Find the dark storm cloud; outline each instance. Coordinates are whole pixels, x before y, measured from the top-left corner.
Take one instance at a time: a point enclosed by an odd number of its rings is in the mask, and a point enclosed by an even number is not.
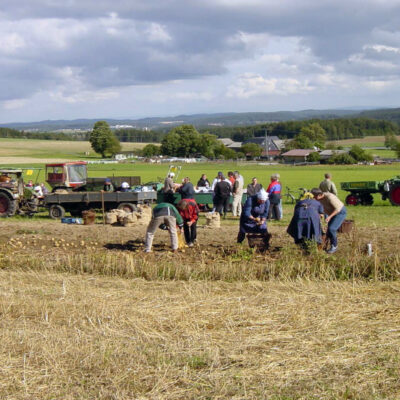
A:
[[[394,35],[400,25],[400,7],[397,1],[292,1],[273,2],[254,0],[247,1],[207,0],[190,1],[184,0],[148,0],[144,1],[76,0],[15,0],[6,2],[0,17],[8,28],[1,28],[18,36],[10,36],[11,46],[6,41],[3,53],[0,39],[0,55],[3,60],[15,61],[19,64],[13,69],[9,64],[0,64],[1,81],[7,89],[2,98],[17,98],[60,84],[68,85],[71,75],[62,70],[66,67],[73,68],[75,84],[95,88],[152,83],[171,80],[188,79],[224,73],[230,61],[254,57],[254,52],[240,37],[239,33],[258,34],[263,33],[280,37],[297,37],[305,49],[309,49],[323,63],[331,63],[340,71],[350,74],[384,74],[390,67],[372,61],[381,57],[389,61],[398,62],[398,53],[387,51],[378,52],[371,47],[377,38],[381,40],[378,44],[400,47],[399,36]],[[399,75],[399,71],[394,68],[390,73]]]

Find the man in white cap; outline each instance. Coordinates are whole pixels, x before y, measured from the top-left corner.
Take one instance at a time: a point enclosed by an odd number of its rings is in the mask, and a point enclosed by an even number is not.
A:
[[[248,197],[243,207],[243,210],[240,219],[240,227],[237,239],[237,243],[242,243],[247,233],[257,233],[263,235],[266,248],[268,248],[268,245],[270,236],[268,232],[266,223],[269,207],[268,193],[262,188],[255,196]]]

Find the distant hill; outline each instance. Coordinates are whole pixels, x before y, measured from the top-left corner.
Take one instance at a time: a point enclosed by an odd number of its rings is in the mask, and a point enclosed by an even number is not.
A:
[[[310,119],[316,118],[321,119],[329,119],[345,117],[355,114],[354,110],[305,110],[301,111],[258,112],[240,113],[224,113],[208,114],[180,115],[172,117],[157,117],[138,119],[110,119],[106,118],[88,119],[66,120],[49,120],[37,122],[17,123],[0,124],[0,127],[6,127],[20,130],[39,131],[78,130],[87,130],[91,129],[96,121],[104,119],[112,126],[129,126],[139,129],[161,129],[184,124],[191,124],[197,127],[218,126],[245,126],[273,122],[292,121]]]
[[[386,109],[376,110],[364,111],[358,114],[359,117],[374,118],[374,119],[385,120],[389,121],[394,122],[400,125],[400,108],[395,108],[393,109]]]

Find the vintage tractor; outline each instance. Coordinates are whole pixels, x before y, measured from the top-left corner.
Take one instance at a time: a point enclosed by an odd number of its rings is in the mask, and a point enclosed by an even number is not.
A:
[[[46,164],[46,169],[45,174],[47,183],[52,187],[53,191],[60,189],[71,190],[85,185],[87,181],[87,163],[83,161],[79,161],[77,162],[70,162],[50,164]]]
[[[348,182],[341,182],[341,189],[351,193],[346,197],[345,201],[347,205],[373,205],[373,198],[372,194],[376,193],[380,193],[383,200],[389,199],[392,205],[396,206],[400,206],[400,175],[384,181],[370,181]]]
[[[15,215],[17,213],[31,215],[37,211],[39,200],[33,189],[34,188],[28,188],[24,186],[23,175],[23,169],[0,169],[0,217],[7,217]]]

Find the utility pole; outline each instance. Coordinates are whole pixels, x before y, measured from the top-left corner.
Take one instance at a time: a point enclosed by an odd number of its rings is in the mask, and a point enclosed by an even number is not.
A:
[[[265,149],[267,160],[269,160],[269,150],[268,135],[268,131],[269,130],[265,129]]]

